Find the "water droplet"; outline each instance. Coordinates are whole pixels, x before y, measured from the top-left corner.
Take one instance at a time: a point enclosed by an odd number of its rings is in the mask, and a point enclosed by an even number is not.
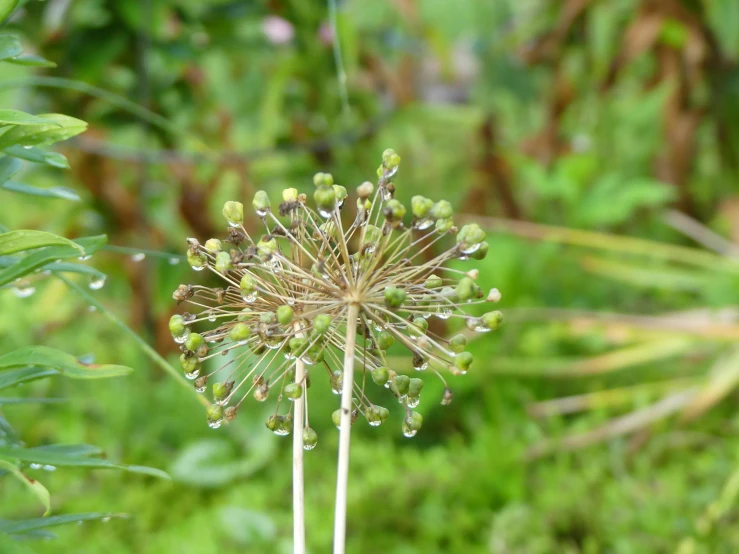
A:
[[[418,230],[425,230],[434,225],[434,220],[429,218],[425,218],[416,222],[415,227]]]
[[[315,443],[310,443],[312,444],[304,443],[303,448],[308,451],[312,450],[316,447],[317,443],[317,442]]]
[[[194,371],[189,373],[185,373],[185,377],[190,380],[194,380],[198,377],[200,373],[200,369],[199,368],[194,370]]]
[[[285,436],[289,434],[290,432],[289,430],[283,427],[279,426],[273,431],[276,435],[281,436]]]
[[[208,426],[213,429],[217,429],[218,428],[222,425],[223,419],[218,419],[220,420],[209,420],[208,422]]]
[[[330,218],[333,212],[331,211],[320,208],[318,210],[319,215],[325,219],[326,219]]]
[[[22,148],[26,149],[30,149],[33,147],[30,145],[25,145],[23,146],[22,147]]]
[[[43,465],[42,469],[48,472],[52,472],[56,470],[57,469],[55,466],[46,464],[48,465]]]
[[[463,254],[468,255],[472,254],[478,250],[480,249],[481,243],[476,243],[478,244],[470,245],[466,248],[464,248],[460,247],[460,252]]]
[[[30,470],[31,469],[37,470],[42,468],[42,464],[34,463],[30,463],[29,466]]]
[[[258,291],[253,291],[253,292],[245,294],[242,295],[243,300],[248,303],[252,303],[257,299],[258,295]]]
[[[136,253],[131,256],[131,260],[134,262],[140,262],[144,260],[147,254],[143,253]]]
[[[87,261],[91,259],[92,257],[92,255],[84,255],[86,256],[82,256],[78,257],[78,260],[81,261]]]
[[[195,271],[200,271],[204,270],[206,266],[204,265],[197,266],[195,265],[191,265],[191,268]]]
[[[451,308],[443,306],[439,308],[437,312],[436,315],[439,319],[445,320],[451,317],[452,313],[452,312]]]
[[[183,344],[187,339],[190,333],[190,329],[186,326],[184,331],[181,335],[175,336],[173,336],[174,341],[178,344]]]
[[[257,209],[256,212],[257,216],[261,218],[267,217],[266,216],[267,214],[267,210],[261,209]],[[228,223],[232,226],[235,227],[239,226],[238,224],[234,224]]]
[[[416,397],[412,397],[408,396],[406,400],[406,404],[409,408],[413,408],[417,407],[420,403],[420,395]]]
[[[427,369],[429,364],[427,360],[421,356],[416,353],[413,358],[413,364],[414,368],[418,371],[422,371]]]
[[[295,305],[295,298],[291,297],[290,296],[287,300],[287,304],[291,306],[294,305]]]
[[[410,438],[414,437],[417,433],[417,431],[409,428],[404,428],[403,431],[404,436],[408,438]]]
[[[168,260],[169,265],[177,265],[180,263],[180,259],[176,257],[170,257]]]
[[[208,314],[208,321],[213,322],[217,321],[216,320],[216,315],[213,311],[209,311]]]
[[[488,332],[492,329],[485,324],[481,318],[467,318],[466,325],[468,328],[477,332]]]
[[[91,290],[97,290],[101,289],[104,285],[106,280],[106,276],[92,276],[88,285]]]
[[[106,523],[110,521],[111,519],[112,518],[108,516],[101,518],[101,522]]]
[[[27,283],[22,283],[24,284],[19,284],[12,287],[11,286],[11,290],[14,295],[19,298],[25,298],[29,297],[34,294],[36,288]]]
[[[198,393],[204,393],[207,387],[208,386],[204,385],[200,387],[195,387],[195,391]]]
[[[390,200],[392,197],[392,192],[388,191],[386,187],[382,187],[381,192],[381,196],[382,200],[386,202]]]
[[[90,305],[89,307],[88,305],[88,311],[90,312],[94,312],[98,309],[93,305]]]

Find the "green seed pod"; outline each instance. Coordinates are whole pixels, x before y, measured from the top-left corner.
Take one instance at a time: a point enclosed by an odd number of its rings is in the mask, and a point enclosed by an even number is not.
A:
[[[284,202],[294,202],[298,200],[298,190],[295,188],[287,188],[282,191],[282,197]]]
[[[463,277],[458,283],[456,289],[456,296],[460,302],[467,302],[477,298],[481,288],[469,277]]]
[[[383,208],[383,213],[388,221],[392,223],[402,222],[403,219],[406,213],[406,209],[404,205],[399,201],[393,198],[386,202]]]
[[[429,199],[422,196],[412,196],[411,201],[412,212],[413,216],[419,219],[423,219],[427,217],[431,211],[434,205],[433,201]]]
[[[266,424],[267,428],[272,431],[275,432],[279,428],[281,421],[281,417],[276,415],[272,415],[267,419]]]
[[[448,219],[437,219],[435,225],[435,229],[439,234],[443,234],[449,232],[454,226],[454,221],[450,218]]]
[[[375,407],[382,422],[386,421],[389,416],[389,410],[383,406],[375,405]]]
[[[255,193],[252,204],[258,216],[263,217],[271,208],[271,203],[268,195],[264,190],[260,190]]]
[[[230,226],[240,226],[244,222],[243,209],[243,203],[233,201],[229,201],[224,204],[222,212],[225,219],[226,219]]]
[[[474,360],[473,355],[468,352],[461,352],[455,356],[454,363],[455,367],[465,373],[470,367]]]
[[[466,347],[467,343],[467,339],[463,334],[458,334],[450,339],[449,344],[449,349],[453,352],[458,354],[464,351]]]
[[[204,247],[207,251],[214,255],[222,251],[222,244],[220,240],[215,238],[211,238],[206,241]]]
[[[187,252],[187,260],[189,265],[195,269],[198,270],[206,266],[208,260],[204,253],[196,252],[189,250]]]
[[[198,350],[202,346],[206,343],[201,334],[195,333],[190,333],[185,342],[185,347],[190,351],[194,352]]]
[[[374,191],[374,184],[368,181],[366,181],[357,187],[357,193],[360,199],[364,200],[368,198],[372,195]]]
[[[334,424],[337,428],[340,428],[341,424],[341,413],[342,413],[341,409],[336,409],[332,414],[332,420]]]
[[[251,335],[251,331],[248,325],[244,323],[238,323],[232,327],[229,333],[229,337],[233,342],[237,342],[246,341]]]
[[[294,315],[294,311],[292,307],[288,305],[284,305],[277,308],[276,313],[278,322],[283,325],[287,325],[291,323],[293,319]]]
[[[234,406],[228,406],[224,411],[224,419],[229,422],[234,421],[237,415],[237,408]]]
[[[417,398],[420,394],[423,388],[424,384],[423,380],[416,378],[410,378],[409,384],[408,395],[410,397]]]
[[[406,436],[414,436],[417,432],[422,427],[423,417],[417,412],[411,411],[406,417],[403,424],[403,431]]]
[[[503,319],[503,314],[499,311],[492,311],[485,314],[481,317],[482,321],[489,329],[494,330],[498,329],[502,323]]]
[[[314,185],[318,187],[321,186],[327,186],[331,187],[334,183],[333,176],[329,173],[323,173],[319,172],[314,175],[313,179]]]
[[[379,242],[382,238],[382,231],[377,227],[373,225],[369,224],[364,227],[364,244],[375,244]]]
[[[284,415],[286,416],[281,416],[280,421],[278,428],[278,434],[283,435],[287,435],[291,433],[293,429],[293,417],[290,415]]]
[[[315,336],[321,336],[327,333],[331,326],[331,317],[326,314],[320,314],[314,317],[313,324],[313,329],[312,334]]]
[[[317,444],[318,440],[318,436],[315,430],[308,426],[303,429],[303,448],[306,450],[310,450],[314,449]]]
[[[480,244],[477,250],[471,254],[470,253],[470,258],[477,260],[483,260],[487,255],[489,247],[488,243],[483,241]]]
[[[308,351],[308,357],[315,363],[320,363],[324,361],[325,355],[325,349],[319,344],[314,344]]]
[[[406,295],[405,291],[396,287],[392,286],[387,286],[384,291],[384,298],[386,306],[392,309],[396,309],[402,306],[406,299]]]
[[[345,187],[338,185],[332,185],[335,193],[336,199],[340,205],[344,202],[348,195],[347,189]]]
[[[395,343],[395,339],[391,333],[387,331],[381,331],[377,336],[375,340],[377,347],[381,350],[387,350]]]
[[[291,352],[297,357],[302,356],[305,352],[308,343],[307,339],[300,337],[294,337],[289,340],[288,344]]]
[[[187,327],[183,316],[178,314],[174,314],[170,319],[169,324],[169,329],[173,337],[180,337],[187,331]]]
[[[260,323],[261,323],[269,325],[274,323],[276,320],[276,316],[274,312],[263,312],[259,314]]]
[[[457,236],[457,240],[458,244],[462,244],[464,246],[470,246],[478,244],[484,241],[486,237],[485,231],[481,229],[478,224],[472,223],[473,224],[468,224],[462,227]]]
[[[317,208],[323,217],[327,217],[327,215],[334,211],[336,204],[336,191],[330,186],[321,185],[314,191],[314,199]]]
[[[427,320],[421,317],[418,317],[413,319],[412,325],[408,326],[410,336],[421,336],[426,334],[429,325]]]
[[[219,423],[223,418],[223,414],[224,408],[219,404],[210,404],[206,409],[206,416],[209,423]]]
[[[447,200],[441,200],[436,203],[433,206],[430,210],[431,216],[438,220],[440,219],[444,220],[452,218],[453,214],[453,209],[451,205]]]
[[[283,392],[286,397],[291,400],[295,400],[301,397],[303,392],[303,388],[300,384],[296,383],[289,383],[284,387]]]
[[[250,294],[256,290],[256,282],[253,276],[247,273],[248,274],[244,274],[240,281],[240,289],[242,294]]]
[[[364,411],[364,415],[371,426],[376,426],[382,423],[380,415],[374,405],[369,405]]]
[[[223,273],[234,269],[233,263],[230,254],[222,251],[216,255],[215,266],[216,271]]]
[[[180,362],[184,373],[189,374],[193,374],[200,370],[201,362],[197,356],[188,356],[183,353],[180,357]]]
[[[212,385],[212,391],[213,397],[216,402],[221,402],[225,400],[228,396],[233,388],[235,382],[231,381],[226,382],[222,383],[217,382]]]
[[[265,257],[275,254],[279,250],[277,242],[275,238],[268,235],[263,235],[257,245],[257,251],[260,256]]]
[[[399,166],[401,159],[399,155],[392,149],[386,149],[382,155],[382,161],[384,166],[389,169],[393,169]]]
[[[424,287],[428,289],[434,289],[442,287],[443,282],[441,278],[435,275],[431,275],[425,280]]]
[[[371,371],[371,375],[373,380],[377,385],[384,386],[389,379],[389,372],[388,368],[384,367],[377,367]]]
[[[391,383],[391,389],[399,396],[403,396],[407,395],[409,389],[410,379],[408,376],[402,375],[397,375]]]

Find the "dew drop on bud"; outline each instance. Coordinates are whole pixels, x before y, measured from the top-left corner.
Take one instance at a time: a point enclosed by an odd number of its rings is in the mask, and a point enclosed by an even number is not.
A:
[[[140,262],[144,260],[147,254],[143,253],[136,253],[131,256],[131,260],[134,262]]]
[[[29,297],[34,294],[36,289],[29,284],[25,283],[23,284],[19,284],[12,287],[11,290],[14,295],[19,298],[25,298]]]
[[[88,285],[91,290],[97,290],[101,289],[104,285],[106,280],[106,276],[93,276],[90,280]]]

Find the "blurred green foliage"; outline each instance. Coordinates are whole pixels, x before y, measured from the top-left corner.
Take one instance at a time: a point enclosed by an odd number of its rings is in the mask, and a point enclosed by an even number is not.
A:
[[[449,408],[423,403],[424,429],[412,442],[395,433],[399,420],[377,430],[359,427],[352,446],[348,552],[389,553],[727,553],[739,550],[731,477],[737,469],[739,420],[734,411],[733,367],[720,373],[724,401],[688,425],[678,416],[650,419],[641,427],[562,453],[553,439],[595,431],[673,394],[651,386],[706,387],[737,338],[735,250],[713,256],[705,250],[674,251],[675,245],[691,245],[684,225],[667,225],[664,209],[674,206],[708,229],[737,241],[739,142],[739,8],[734,0],[444,2],[437,0],[339,1],[337,20],[351,110],[343,109],[326,2],[257,2],[169,0],[49,0],[24,2],[8,25],[26,50],[58,63],[54,70],[19,65],[2,67],[1,103],[31,113],[64,112],[89,122],[90,130],[62,148],[73,168],[24,168],[22,182],[43,189],[73,190],[80,202],[38,197],[33,203],[0,189],[0,223],[10,228],[35,228],[69,237],[106,233],[110,243],[132,249],[97,253],[91,264],[109,276],[94,298],[126,321],[172,362],[177,358],[166,329],[176,285],[196,280],[181,258],[187,235],[203,240],[222,232],[219,211],[225,199],[249,200],[255,190],[310,187],[312,173],[328,169],[349,190],[372,175],[383,148],[394,147],[403,157],[397,196],[405,202],[414,194],[451,198],[457,212],[484,218],[492,237],[489,257],[479,264],[481,287],[499,287],[508,323],[495,338],[471,345],[477,358],[488,362],[450,383],[456,396]],[[290,446],[265,430],[259,404],[245,404],[238,421],[216,432],[206,428],[200,404],[155,365],[134,341],[56,279],[37,279],[35,295],[20,299],[0,289],[0,335],[3,352],[37,343],[93,356],[136,368],[125,380],[73,383],[61,379],[30,382],[17,395],[71,398],[67,404],[4,406],[28,445],[93,442],[117,459],[167,469],[175,482],[102,472],[55,471],[44,476],[56,512],[107,510],[131,513],[132,519],[59,527],[57,541],[31,543],[38,553],[290,552]],[[329,551],[337,436],[329,419],[339,400],[321,392],[311,397],[312,424],[322,439],[306,457],[307,535],[312,552]],[[622,396],[585,397],[583,411],[536,419],[525,407],[559,397],[611,391],[630,386]],[[2,485],[2,517],[40,515],[21,488]],[[552,446],[545,458],[531,458],[541,444]],[[642,243],[623,242],[624,235],[650,240]],[[424,397],[441,396],[429,383]]]

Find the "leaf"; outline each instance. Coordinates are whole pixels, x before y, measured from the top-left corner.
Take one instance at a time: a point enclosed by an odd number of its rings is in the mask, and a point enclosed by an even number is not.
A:
[[[59,374],[58,370],[30,367],[6,371],[0,371],[0,390],[23,383]]]
[[[85,379],[105,378],[126,375],[132,372],[131,368],[119,365],[81,364],[73,355],[46,346],[27,346],[4,355],[0,356],[0,370],[21,367],[33,367],[53,369],[70,378]]]
[[[37,398],[33,397],[29,398],[21,397],[0,397],[0,407],[4,405],[25,404],[33,403],[44,404],[53,404],[66,402],[67,400],[63,398],[47,398],[43,397]]]
[[[51,504],[50,495],[47,489],[40,482],[25,475],[15,463],[0,459],[0,469],[6,470],[26,486],[38,499],[45,509],[44,516],[47,516],[51,511]]]
[[[54,119],[45,117],[32,115],[21,111],[10,109],[0,109],[0,125],[31,126],[41,126],[45,127],[50,125],[58,128],[62,126],[61,124]]]
[[[46,114],[39,116],[47,122],[40,125],[19,126],[13,127],[0,136],[0,149],[4,149],[14,145],[33,146],[46,145],[68,139],[85,131],[88,125],[83,121],[72,117],[59,114]]]
[[[92,469],[116,469],[143,474],[164,479],[170,479],[168,474],[158,469],[142,466],[116,463],[106,459],[91,457],[87,455],[70,454],[47,449],[40,449],[0,446],[0,459],[15,459],[27,463],[34,463],[58,467],[80,467]]]
[[[50,262],[66,258],[79,257],[80,253],[78,249],[67,246],[56,246],[38,250],[20,259],[12,265],[0,270],[0,286],[4,285],[26,275]],[[88,237],[72,240],[77,244],[83,248],[85,255],[91,255],[101,247],[105,242],[107,238],[104,234],[98,236]]]
[[[79,201],[80,198],[77,192],[70,188],[61,186],[46,188],[40,188],[12,181],[8,181],[0,186],[0,188],[13,192],[16,192],[33,196],[56,198],[74,201]]]
[[[57,64],[34,54],[22,54],[22,55],[5,60],[10,63],[24,66],[54,68]]]
[[[246,456],[239,456],[231,442],[221,439],[204,439],[188,445],[180,454],[171,466],[170,471],[174,479],[181,482],[203,487],[216,487],[233,483],[236,479],[248,477],[265,466],[271,458],[276,444],[269,435],[261,434],[266,437],[263,441],[259,435],[255,435],[255,440],[260,440],[263,444],[254,444]]]
[[[103,451],[98,446],[83,444],[52,444],[42,446],[34,447],[28,450],[78,456],[91,456],[102,455]]]
[[[70,523],[75,523],[83,521],[100,520],[115,518],[127,518],[127,514],[117,513],[79,513],[27,519],[15,521],[9,520],[0,520],[0,533],[13,534],[27,533],[33,531],[46,528]]]
[[[10,156],[37,163],[41,163],[55,167],[66,169],[70,168],[67,158],[63,155],[56,152],[51,152],[35,147],[28,148],[18,145],[14,145],[5,149],[5,153]]]
[[[0,23],[4,22],[12,13],[17,6],[20,0],[0,0]]]
[[[0,61],[16,57],[22,54],[22,48],[19,40],[16,36],[4,34],[0,35]]]
[[[22,167],[22,163],[18,160],[14,158],[8,157],[0,158],[0,185],[6,182],[14,176]]]
[[[31,230],[18,230],[0,234],[0,256],[49,246],[68,246],[76,249],[83,255],[85,250],[79,245],[66,238],[47,232]]]

